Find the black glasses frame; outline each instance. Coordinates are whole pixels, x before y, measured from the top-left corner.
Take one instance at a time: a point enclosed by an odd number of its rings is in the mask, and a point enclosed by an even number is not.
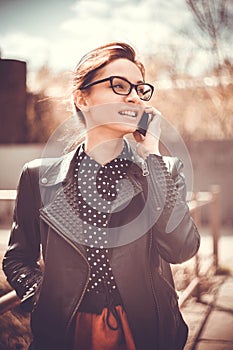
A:
[[[128,96],[131,92],[134,87],[140,99],[144,101],[149,101],[151,98],[153,94],[154,90],[154,86],[148,83],[145,83],[133,84],[126,79],[126,78],[119,76],[110,76],[110,77],[95,81],[88,84],[82,87],[80,87],[80,90],[83,90],[95,85],[108,81],[110,81],[111,87],[114,93],[118,94],[119,95]],[[115,90],[113,84],[113,79],[115,78],[122,79],[130,85],[129,91],[126,93],[122,93]],[[138,91],[139,87],[143,85],[147,85],[151,90],[151,95],[146,99],[141,98]],[[147,92],[147,91],[143,93],[146,94]]]

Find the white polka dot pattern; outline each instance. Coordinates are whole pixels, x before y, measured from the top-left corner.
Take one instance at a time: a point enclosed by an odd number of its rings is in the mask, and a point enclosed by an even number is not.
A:
[[[91,275],[86,292],[95,291],[96,293],[116,290],[116,284],[109,261],[109,249],[106,248],[108,243],[107,238],[107,234],[109,215],[112,201],[116,198],[119,189],[117,185],[119,181],[125,178],[127,169],[129,165],[125,152],[123,151],[120,157],[116,158],[106,165],[102,166],[89,156],[84,151],[76,157],[76,165],[74,171],[74,177],[76,178],[78,187],[78,200],[79,214],[82,219],[83,223],[84,242],[86,245],[87,258],[91,268]]]

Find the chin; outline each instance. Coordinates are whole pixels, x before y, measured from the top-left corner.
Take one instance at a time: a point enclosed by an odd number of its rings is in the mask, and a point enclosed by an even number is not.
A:
[[[125,133],[132,133],[136,130],[136,126],[135,125],[131,125],[126,123],[122,123],[118,124],[114,124],[114,128],[115,130],[119,130],[120,132],[120,130]]]

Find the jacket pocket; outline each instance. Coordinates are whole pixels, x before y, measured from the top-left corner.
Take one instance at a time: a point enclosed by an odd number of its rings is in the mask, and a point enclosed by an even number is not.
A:
[[[187,338],[187,326],[182,317],[178,304],[178,296],[174,288],[158,270],[155,270],[153,274],[153,287],[156,298],[157,303],[159,312],[159,341],[161,350],[181,350],[186,342]]]

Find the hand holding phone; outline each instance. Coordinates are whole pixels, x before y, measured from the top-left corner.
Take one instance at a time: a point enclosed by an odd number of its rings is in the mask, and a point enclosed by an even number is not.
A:
[[[148,108],[147,112],[144,111],[138,124],[134,137],[137,143],[137,153],[143,157],[147,154],[160,154],[159,147],[159,142],[161,131],[160,122],[161,124],[161,113],[154,108]],[[148,128],[151,129],[149,133],[147,132]],[[139,135],[145,136],[143,137]]]
[[[138,124],[137,128],[136,132],[137,131],[144,136],[146,135],[146,133],[149,123],[149,119],[150,115],[144,111],[140,120]]]

